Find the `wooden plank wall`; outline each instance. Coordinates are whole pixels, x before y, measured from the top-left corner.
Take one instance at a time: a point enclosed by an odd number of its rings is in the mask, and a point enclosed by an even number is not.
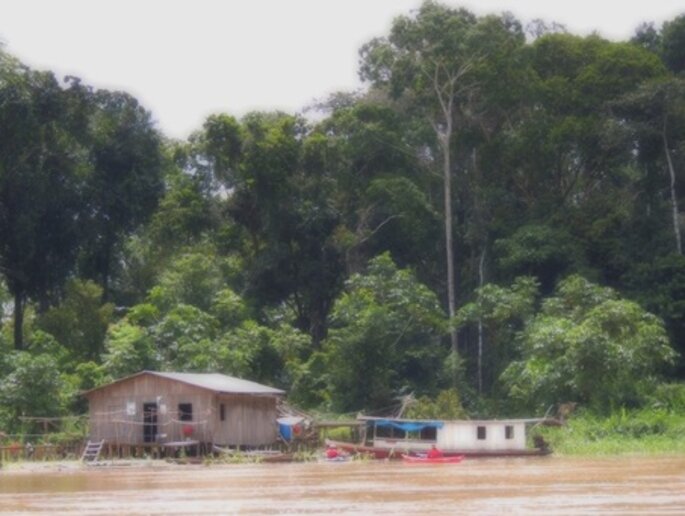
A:
[[[221,445],[259,446],[276,442],[277,436],[277,421],[276,398],[271,396],[221,395],[216,397],[216,425],[214,429],[214,443]],[[219,419],[220,406],[223,402],[225,409],[225,421]]]
[[[148,403],[158,403],[158,442],[172,442],[184,440],[183,427],[189,423],[179,421],[178,404],[191,402],[193,413],[193,438],[203,442],[224,445],[249,445],[256,446],[270,444],[276,441],[277,431],[276,398],[241,395],[220,397],[214,392],[177,381],[149,374],[144,374],[91,393],[88,397],[90,406],[90,440],[104,439],[111,443],[136,445],[144,443],[143,422],[143,404]],[[225,406],[225,421],[219,421],[219,398]],[[135,415],[127,414],[128,403],[135,403]]]

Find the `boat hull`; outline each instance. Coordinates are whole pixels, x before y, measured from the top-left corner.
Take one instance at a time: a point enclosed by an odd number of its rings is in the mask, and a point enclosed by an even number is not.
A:
[[[433,457],[415,456],[403,454],[402,456],[402,460],[407,463],[416,464],[455,464],[460,463],[464,459],[464,455],[447,456],[437,457]]]
[[[352,454],[364,454],[376,459],[402,459],[404,455],[420,453],[425,453],[427,450],[415,450],[403,448],[383,448],[341,441],[336,441],[327,439],[325,444],[334,446],[339,449]],[[444,457],[452,457],[459,456],[475,458],[520,457],[543,456],[548,455],[552,452],[548,449],[537,449],[507,450],[443,450]]]

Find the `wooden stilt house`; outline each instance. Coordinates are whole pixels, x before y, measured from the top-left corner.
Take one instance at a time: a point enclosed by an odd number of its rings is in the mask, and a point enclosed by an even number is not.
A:
[[[249,381],[220,374],[205,374],[144,371],[83,393],[89,401],[90,439],[96,441],[102,440],[119,445],[149,445],[188,441],[225,446],[259,446],[273,444],[277,439],[277,400],[284,395],[284,391]]]

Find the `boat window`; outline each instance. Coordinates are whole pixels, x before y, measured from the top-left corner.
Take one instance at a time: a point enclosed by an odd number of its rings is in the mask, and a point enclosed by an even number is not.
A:
[[[392,427],[380,426],[376,426],[375,429],[375,436],[381,438],[391,438],[392,436]]]
[[[181,421],[193,421],[192,407],[192,403],[182,403],[178,405],[179,419]]]
[[[406,438],[406,432],[400,429],[388,426],[375,426],[375,436],[378,438],[404,439]]]
[[[478,426],[477,429],[477,439],[480,440],[485,440],[486,438],[486,427],[484,426]]]
[[[425,427],[420,431],[420,436],[418,437],[422,440],[429,440],[433,441],[437,439],[437,429],[434,427]]]
[[[507,440],[515,438],[514,437],[514,427],[510,425],[506,425],[508,426],[505,426],[505,437]]]

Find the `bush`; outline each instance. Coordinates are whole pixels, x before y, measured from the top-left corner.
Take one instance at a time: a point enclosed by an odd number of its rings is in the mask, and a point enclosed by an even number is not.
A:
[[[646,405],[656,409],[662,409],[675,412],[685,413],[685,384],[670,383],[658,385],[652,394],[646,396]]]
[[[13,433],[20,429],[19,416],[37,416],[44,417],[61,415],[63,411],[63,401],[60,396],[62,391],[63,383],[59,373],[56,360],[48,354],[39,354],[35,355],[24,351],[11,353],[7,360],[12,370],[0,382],[0,405],[3,409],[0,417],[6,426],[4,430]]]
[[[667,411],[663,409],[655,410],[651,409],[629,410],[621,409],[604,418],[587,412],[580,414],[568,421],[567,426],[559,428],[537,427],[534,432],[542,435],[556,453],[564,455],[613,455],[630,453],[645,454],[685,452],[685,443],[682,438],[685,427],[685,415]]]

